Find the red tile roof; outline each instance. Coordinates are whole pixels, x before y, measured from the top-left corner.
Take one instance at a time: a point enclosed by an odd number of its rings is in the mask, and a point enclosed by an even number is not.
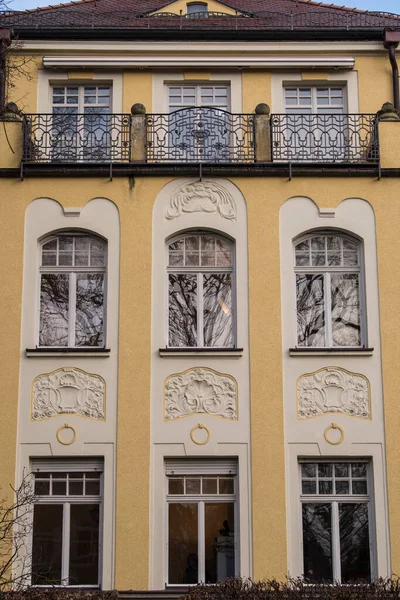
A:
[[[372,28],[377,29],[400,26],[400,17],[383,13],[363,11],[354,8],[342,7],[313,0],[219,0],[223,12],[223,5],[239,12],[236,17],[218,13],[209,13],[208,18],[185,19],[171,13],[151,15],[173,3],[175,0],[73,0],[64,4],[50,5],[46,7],[15,13],[1,19],[0,25],[18,28],[54,29],[59,28],[84,30],[88,28],[96,29],[163,30],[241,30],[307,30],[336,29],[348,30]]]

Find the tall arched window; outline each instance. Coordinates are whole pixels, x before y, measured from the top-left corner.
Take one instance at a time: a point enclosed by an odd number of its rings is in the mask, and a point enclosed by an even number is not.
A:
[[[190,232],[169,243],[168,250],[169,323],[168,346],[173,347],[234,347],[232,304],[233,274],[233,244],[229,240],[210,233],[194,233]]]
[[[363,336],[360,304],[361,294],[360,290],[361,278],[361,244],[355,239],[336,232],[318,232],[305,236],[295,243],[295,266],[297,317],[297,346],[302,347],[359,347],[363,345]]]
[[[39,347],[104,347],[104,299],[107,243],[102,239],[92,235],[81,233],[68,232],[54,235],[43,241],[41,248]]]

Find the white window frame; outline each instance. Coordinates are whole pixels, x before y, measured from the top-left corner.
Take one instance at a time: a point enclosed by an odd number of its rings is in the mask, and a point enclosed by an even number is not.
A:
[[[216,349],[237,348],[237,317],[236,308],[237,304],[236,289],[236,246],[235,241],[230,239],[223,234],[215,231],[197,230],[193,231],[184,231],[170,238],[166,242],[166,255],[167,259],[166,268],[166,293],[167,303],[166,318],[167,316],[166,328],[167,348],[182,348],[189,349],[203,348],[211,350]],[[232,323],[232,346],[204,346],[204,333],[203,326],[204,318],[203,303],[204,299],[203,292],[203,275],[209,273],[228,273],[231,275]],[[169,286],[169,274],[197,274],[197,337],[197,346],[181,346],[177,347],[169,345],[169,313],[170,309]],[[231,251],[231,267],[207,267],[203,266],[195,267],[181,267],[169,266],[169,245],[184,237],[197,236],[203,235],[208,235],[221,239],[230,245]]]
[[[186,5],[186,17],[189,18],[194,18],[190,16],[194,14],[196,15],[200,13],[206,13],[207,18],[208,16],[208,4],[205,2],[188,2]],[[189,6],[190,7],[195,7],[193,6],[197,7],[201,6],[204,10],[197,10],[190,12]]]
[[[332,569],[333,581],[341,583],[340,539],[338,506],[340,503],[351,504],[368,504],[368,526],[370,553],[370,577],[372,582],[376,577],[376,550],[374,512],[372,462],[366,458],[358,459],[357,457],[347,458],[336,457],[335,459],[315,459],[309,457],[298,460],[298,471],[300,498],[300,505],[301,549],[302,571],[304,571],[303,523],[302,512],[302,504],[331,504],[332,508],[331,513],[332,559]],[[312,494],[302,494],[302,484],[301,465],[306,463],[319,464],[334,463],[363,463],[367,465],[367,495],[360,495]],[[306,577],[303,572],[301,576]]]
[[[36,347],[46,349],[62,348],[66,350],[72,348],[80,349],[87,348],[94,350],[106,347],[107,319],[107,289],[108,241],[93,232],[74,230],[73,231],[63,230],[44,237],[40,240],[39,262],[38,277],[37,320]],[[69,317],[68,326],[68,346],[48,346],[40,345],[40,324],[41,302],[41,276],[45,274],[69,274],[69,302],[68,313]],[[83,273],[103,274],[103,339],[102,345],[96,346],[77,346],[75,342],[76,306],[76,274]],[[44,244],[61,236],[84,237],[96,238],[101,240],[106,244],[104,266],[99,267],[93,266],[42,266],[42,249]]]
[[[295,340],[295,347],[300,349],[317,348],[323,349],[326,348],[343,349],[362,348],[367,347],[366,299],[364,258],[363,245],[361,240],[354,236],[334,229],[329,230],[312,230],[298,236],[293,240],[292,248],[293,258],[294,280],[295,318],[294,322]],[[333,345],[332,338],[332,326],[331,293],[330,278],[332,273],[358,273],[359,277],[360,346],[345,346]],[[325,346],[299,346],[298,341],[297,302],[297,286],[296,275],[301,273],[308,274],[322,274],[324,283],[324,302],[325,324]],[[309,238],[319,236],[323,237],[330,236],[335,236],[344,238],[358,245],[358,258],[359,262],[358,266],[296,266],[296,262],[295,251],[296,245]]]
[[[198,585],[186,583],[181,584],[169,583],[169,563],[168,559],[169,551],[168,543],[169,537],[169,504],[186,502],[187,503],[199,503],[198,518],[198,577],[199,583],[205,581],[204,530],[204,503],[219,503],[234,502],[234,517],[235,521],[234,536],[235,560],[235,576],[239,576],[240,572],[239,504],[238,464],[236,459],[224,459],[198,460],[183,458],[181,459],[166,459],[165,478],[164,488],[165,492],[165,515],[164,519],[166,547],[165,556],[165,577],[166,587],[183,588]],[[216,475],[222,477],[233,477],[234,485],[234,494],[224,495],[169,495],[168,490],[168,481],[171,476],[176,477],[180,476],[203,477],[208,475]]]
[[[189,108],[209,108],[221,109],[219,110],[230,112],[231,100],[231,92],[229,83],[221,83],[202,81],[204,82],[182,82],[174,84],[170,83],[166,85],[166,100],[169,113],[182,109]],[[174,106],[172,111],[169,99],[169,89],[174,87],[187,88],[195,88],[195,104],[187,105],[182,104]],[[226,107],[223,107],[215,103],[209,104],[203,104],[202,99],[202,89],[203,87],[213,88],[213,98],[219,98],[215,94],[215,88],[225,88],[227,92],[226,95],[227,100]]]
[[[53,473],[58,472],[66,472],[70,473],[77,472],[100,472],[100,496],[42,496],[38,495],[33,504],[63,504],[62,543],[61,584],[52,584],[52,587],[85,588],[101,588],[102,582],[102,561],[103,539],[104,504],[104,467],[102,459],[96,459],[92,460],[88,459],[66,460],[54,458],[50,459],[32,459],[31,469],[33,474],[39,474],[40,471]],[[99,544],[98,553],[99,557],[98,572],[98,581],[97,585],[91,584],[80,584],[76,585],[68,583],[69,569],[70,527],[70,510],[71,504],[99,504]],[[30,543],[30,550],[32,553],[33,545],[33,510],[32,513],[32,531]],[[48,584],[34,585],[31,587],[44,588],[49,588]]]
[[[271,78],[271,112],[277,114],[285,114],[285,108],[284,87],[300,87],[298,86],[310,87],[314,86],[321,87],[327,87],[331,86],[336,87],[340,86],[346,89],[347,108],[347,112],[351,114],[355,114],[359,113],[358,71],[337,70],[339,71],[331,71],[321,77],[317,70],[315,79],[303,77],[301,72],[290,73],[277,71],[272,73]],[[307,75],[310,75],[308,70]]]

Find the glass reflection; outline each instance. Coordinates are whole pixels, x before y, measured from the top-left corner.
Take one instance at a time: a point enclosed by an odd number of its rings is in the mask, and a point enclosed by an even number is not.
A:
[[[171,503],[169,506],[169,527],[168,550],[168,566],[169,578],[168,580],[170,584],[192,584],[198,582],[198,505],[186,503]]]
[[[298,346],[325,346],[325,321],[324,298],[324,280],[323,275],[301,274],[296,274],[297,320]]]
[[[359,274],[354,274],[332,273],[331,277],[332,321],[332,328],[333,344],[336,346],[359,346],[361,343],[360,330],[360,309],[359,286]]]
[[[68,346],[68,330],[69,308],[69,275],[65,274],[42,274],[41,279],[40,314],[40,323],[39,346]]]
[[[61,584],[62,535],[63,505],[38,504],[34,506],[33,529],[32,570],[32,585],[57,585]]]
[[[70,517],[71,521],[70,530],[70,552],[69,585],[98,585],[99,542],[99,504],[71,504],[70,511]]]
[[[104,304],[104,274],[89,274],[85,273],[76,275],[76,311],[75,340],[76,346],[102,346],[103,342],[103,326]]]
[[[340,551],[341,557],[341,567],[342,583],[346,583],[360,581],[370,581],[371,574],[370,567],[369,533],[368,520],[368,506],[366,503],[362,504],[349,504],[339,504]]]
[[[169,345],[173,347],[184,347],[197,346],[197,276],[193,274],[169,274]]]
[[[333,577],[332,570],[332,543],[331,520],[331,504],[302,504],[303,524],[303,542],[304,564],[304,577],[308,580],[313,582],[332,581]]]
[[[234,503],[205,503],[205,583],[216,583],[226,578],[235,576],[235,558],[234,535]]]
[[[230,274],[212,274],[210,275],[204,275],[203,284],[203,288],[204,306],[203,310],[204,314],[204,346],[214,346],[229,347],[233,345],[232,324],[232,283]]]

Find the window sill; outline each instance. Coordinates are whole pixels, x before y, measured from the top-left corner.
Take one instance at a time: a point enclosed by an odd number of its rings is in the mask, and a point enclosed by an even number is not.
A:
[[[102,348],[26,348],[26,357],[54,357],[59,356],[64,357],[68,356],[81,357],[91,357],[108,358],[110,355],[110,349]]]
[[[160,348],[159,353],[160,357],[175,357],[179,356],[183,357],[188,356],[224,357],[235,358],[233,359],[240,358],[243,354],[243,348]]]
[[[289,348],[289,356],[326,356],[330,355],[341,356],[372,356],[375,348]]]

